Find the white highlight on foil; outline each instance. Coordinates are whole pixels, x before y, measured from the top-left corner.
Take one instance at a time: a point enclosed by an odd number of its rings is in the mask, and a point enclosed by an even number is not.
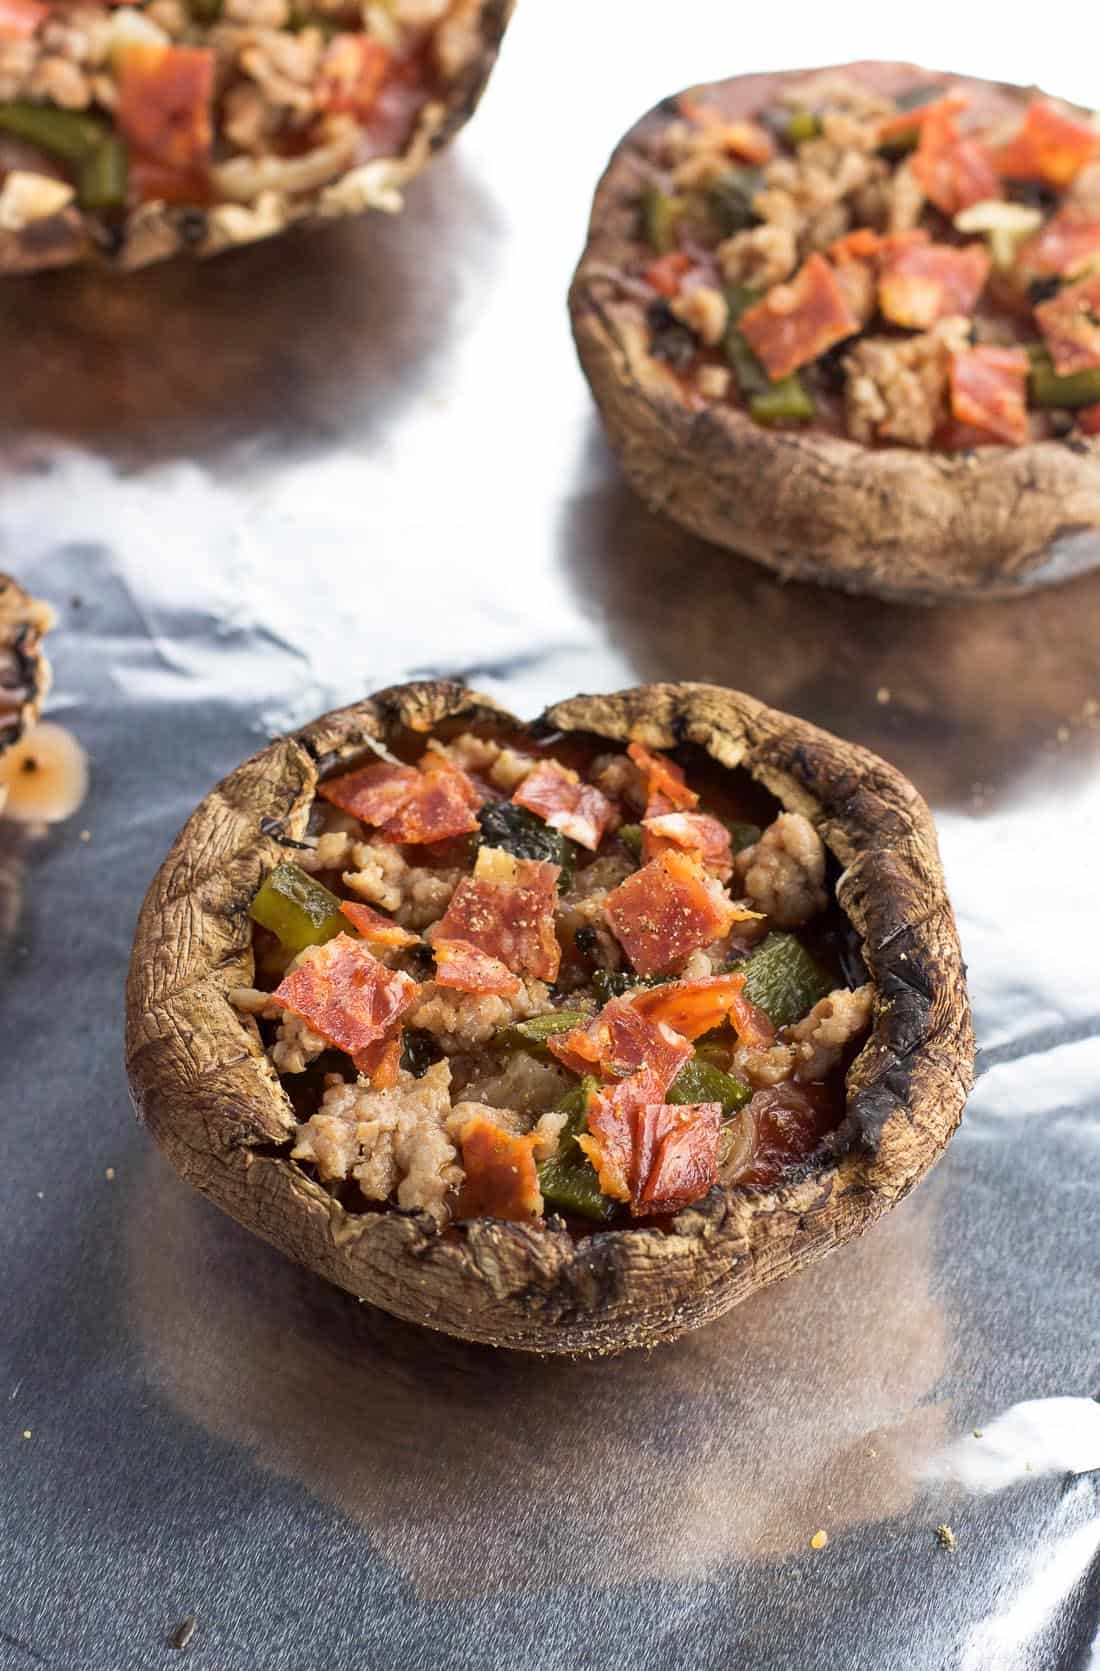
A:
[[[989,1495],[1028,1477],[1061,1473],[1078,1474],[1100,1469],[1100,1403],[1083,1397],[1057,1397],[1020,1402],[980,1430],[981,1436],[966,1436],[929,1463],[924,1476],[933,1481],[953,1482],[972,1492]]]

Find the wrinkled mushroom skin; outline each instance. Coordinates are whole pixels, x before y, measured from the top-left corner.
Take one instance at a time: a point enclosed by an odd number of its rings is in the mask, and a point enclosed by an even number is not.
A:
[[[439,1234],[427,1220],[395,1210],[351,1215],[282,1152],[295,1129],[291,1108],[256,1034],[232,1010],[227,993],[252,976],[250,900],[282,849],[259,825],[275,817],[291,839],[303,833],[319,772],[361,756],[366,738],[386,739],[400,725],[426,731],[448,717],[510,720],[497,706],[453,683],[431,682],[394,688],[326,717],[255,755],[214,790],[189,820],[149,890],[138,924],[127,992],[127,1067],[135,1106],[182,1175],[245,1225],[329,1280],[403,1318],[473,1340],[545,1353],[608,1352],[674,1339],[861,1232],[913,1186],[938,1157],[959,1120],[971,1078],[973,1043],[963,967],[929,813],[911,785],[878,758],[741,694],[702,684],[648,686],[610,696],[574,698],[547,711],[539,726],[667,747],[697,742],[724,766],[745,768],[785,805],[810,817],[843,868],[837,895],[859,936],[876,993],[873,1033],[850,1071],[846,1118],[835,1138],[836,1155],[768,1191],[715,1189],[665,1230],[627,1228],[576,1240],[565,1230],[478,1219]]]
[[[17,229],[0,229],[0,276],[92,262],[120,271],[131,271],[179,255],[208,256],[266,237],[295,225],[318,226],[337,216],[363,212],[361,204],[339,202],[339,178],[317,191],[300,194],[291,199],[280,193],[273,212],[280,223],[254,232],[239,231],[232,237],[216,230],[203,209],[154,203],[143,204],[130,213],[117,238],[106,247],[94,237],[90,221],[73,205]],[[470,53],[449,82],[444,96],[427,104],[396,164],[392,184],[402,191],[452,139],[473,114],[485,88],[516,0],[478,0],[476,30],[472,33]]]
[[[1066,580],[1100,565],[1100,438],[1075,437],[950,455],[893,446],[874,449],[829,434],[768,430],[728,403],[689,408],[673,375],[651,357],[641,308],[618,295],[606,269],[621,270],[637,252],[640,161],[643,144],[671,119],[668,103],[651,111],[623,138],[596,192],[587,244],[571,287],[570,308],[576,346],[606,429],[631,484],[649,506],[711,541],[756,559],[786,577],[905,600],[933,602],[1018,595],[1038,586]],[[1035,91],[899,64],[863,63],[841,67],[844,74],[891,95],[919,83],[946,81],[972,92],[976,109],[1010,110],[1035,96]],[[757,113],[784,83],[804,81],[818,71],[741,77],[692,90],[733,117]]]

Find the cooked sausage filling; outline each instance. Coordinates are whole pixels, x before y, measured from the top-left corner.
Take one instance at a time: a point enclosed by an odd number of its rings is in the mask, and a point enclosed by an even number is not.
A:
[[[623,753],[594,738],[441,730],[322,780],[307,834],[265,878],[252,903],[255,985],[232,993],[234,1006],[258,1032],[299,1121],[291,1155],[353,1211],[389,1205],[447,1220],[487,1216],[533,1223],[557,1213],[577,1228],[661,1220],[700,1199],[716,1184],[767,1188],[820,1151],[844,1115],[845,1072],[869,1027],[872,1001],[849,927],[831,896],[826,852],[814,825],[690,747],[674,758],[633,743]]]
[[[656,131],[639,158],[637,256],[618,277],[623,292],[644,310],[649,350],[694,406],[732,404],[766,427],[821,427],[864,444],[959,450],[987,444],[1012,445],[1070,433],[1100,434],[1100,127],[1080,113],[1041,98],[1023,108],[990,87],[980,94],[923,79],[890,97],[855,79],[829,72],[786,87],[767,108],[736,120],[703,97],[683,96],[676,116]]]
[[[151,202],[200,208],[218,204],[250,205],[261,215],[273,192],[295,198],[348,175],[361,164],[401,155],[425,106],[465,60],[476,19],[468,0],[398,0],[361,4],[340,0],[145,0],[139,4],[96,4],[73,0],[0,0],[0,228],[11,231],[76,204],[107,230],[129,211]],[[359,181],[367,200],[373,182],[364,174]],[[204,236],[200,215],[195,236]]]

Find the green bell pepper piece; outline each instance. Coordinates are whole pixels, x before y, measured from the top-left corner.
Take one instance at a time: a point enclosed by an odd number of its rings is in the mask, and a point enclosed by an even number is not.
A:
[[[402,1035],[402,1051],[400,1061],[401,1068],[410,1073],[416,1078],[421,1078],[430,1066],[442,1059],[443,1054],[432,1034],[420,1029],[406,1028]]]
[[[584,1025],[589,1018],[583,1011],[563,1011],[548,1012],[502,1028],[494,1036],[494,1044],[508,1051],[520,1049],[542,1056],[550,1055],[545,1049],[545,1041],[555,1035],[571,1031]]]
[[[125,144],[115,136],[107,136],[99,145],[77,168],[77,188],[78,200],[84,209],[103,210],[121,207],[125,203],[128,177],[128,160]]]
[[[618,831],[618,836],[637,858],[641,856],[643,839],[643,832],[641,824],[624,824]]]
[[[797,374],[793,374],[772,384],[768,390],[761,394],[752,396],[748,401],[749,411],[754,420],[764,425],[788,422],[806,422],[812,420],[816,410],[814,402]]]
[[[79,164],[107,137],[107,129],[102,122],[78,112],[58,109],[52,106],[20,102],[0,104],[0,128],[67,162]]]
[[[775,381],[771,380],[750,347],[739,327],[740,316],[758,299],[755,291],[740,285],[730,285],[726,290],[729,320],[723,344],[725,357],[733,373],[741,398],[747,403],[752,418],[763,424],[810,421],[815,413],[814,402],[797,374]]]
[[[1057,374],[1049,355],[1043,350],[1032,351],[1029,385],[1031,404],[1041,408],[1079,408],[1100,402],[1100,367],[1063,375]]]
[[[274,934],[287,951],[296,954],[310,946],[323,944],[348,926],[339,909],[340,902],[328,889],[291,862],[283,861],[274,868],[259,889],[250,906],[250,914],[253,920]]]
[[[760,223],[760,217],[753,207],[753,200],[764,184],[761,169],[744,166],[735,166],[724,172],[706,188],[705,197],[707,205],[723,236],[727,237]]]
[[[559,1210],[606,1224],[618,1214],[619,1204],[601,1191],[595,1170],[577,1143],[577,1137],[587,1130],[587,1107],[589,1095],[598,1088],[597,1080],[586,1077],[578,1087],[569,1093],[558,1106],[570,1116],[560,1136],[558,1154],[539,1164],[537,1170],[545,1203]]]
[[[821,119],[811,110],[799,110],[791,114],[786,126],[786,138],[789,144],[797,146],[804,142],[820,136],[822,129]]]
[[[558,885],[563,890],[568,887],[574,873],[578,850],[576,845],[558,831],[551,828],[530,811],[510,801],[489,802],[477,814],[481,832],[480,843],[505,850],[517,857],[552,862],[562,867]]]
[[[654,975],[644,976],[625,972],[613,972],[601,969],[596,971],[592,977],[593,993],[601,1007],[612,999],[636,988],[658,986],[667,982],[667,977]]]
[[[684,1065],[667,1093],[667,1101],[671,1104],[695,1104],[709,1102],[720,1102],[724,1116],[728,1116],[740,1110],[751,1099],[752,1093],[750,1086],[738,1076],[731,1075],[715,1065],[697,1049],[695,1056]]]
[[[646,241],[657,254],[668,253],[676,248],[680,229],[687,207],[684,199],[665,192],[655,183],[650,182],[645,187],[642,200],[642,217]]]
[[[801,1019],[834,988],[835,983],[795,936],[788,933],[772,932],[749,957],[730,966],[745,975],[744,996],[765,1012],[775,1027],[789,1026]]]
[[[731,849],[734,855],[738,854],[756,843],[761,838],[762,832],[760,827],[745,821],[725,821],[731,837]]]

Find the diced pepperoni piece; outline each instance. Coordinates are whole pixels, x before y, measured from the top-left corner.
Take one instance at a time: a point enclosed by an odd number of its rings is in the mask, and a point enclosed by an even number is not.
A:
[[[50,14],[49,7],[34,0],[0,0],[0,39],[26,39],[32,36]]]
[[[389,1089],[396,1083],[399,1074],[402,1049],[402,1038],[400,1030],[396,1035],[367,1046],[355,1055],[355,1064],[359,1073],[369,1078],[372,1089]]]
[[[717,1156],[722,1110],[718,1103],[674,1106],[648,1106],[640,1120],[638,1174],[645,1179],[632,1202],[633,1214],[672,1214],[702,1198],[718,1180]]]
[[[760,301],[741,316],[740,330],[772,380],[784,378],[824,354],[833,345],[858,331],[861,325],[851,309],[833,267],[819,254],[814,252],[790,282],[773,286]]]
[[[367,766],[320,783],[317,791],[319,796],[364,823],[379,826],[394,816],[416,787],[420,776],[414,767],[378,761]]]
[[[745,977],[737,972],[668,984],[649,991],[638,992],[631,1000],[633,1007],[652,1022],[662,1022],[686,1039],[694,1040],[730,1021],[744,1042],[756,1046],[773,1042],[774,1030],[764,1013],[743,997]]]
[[[1061,375],[1068,375],[1100,366],[1100,273],[1062,289],[1059,294],[1035,308],[1035,315],[1057,372]]]
[[[949,217],[979,202],[1000,198],[1003,194],[999,177],[987,153],[977,141],[959,134],[953,115],[944,111],[933,111],[921,125],[919,144],[908,166],[931,202]]]
[[[476,812],[483,800],[469,776],[444,756],[429,754],[421,761],[416,783],[408,797],[381,827],[382,836],[398,844],[430,844],[472,832],[478,828]]]
[[[877,256],[884,242],[883,236],[869,228],[863,227],[844,235],[829,246],[828,255],[835,265],[841,265],[847,262],[858,261],[871,261]]]
[[[1058,277],[1071,278],[1100,257],[1100,217],[1084,215],[1080,210],[1067,207],[1054,216],[1040,231],[1021,248],[1017,261],[1018,269],[1024,277]]]
[[[1010,444],[1022,444],[1029,439],[1027,400],[1028,356],[1023,350],[984,346],[953,353],[950,362],[951,411],[959,422],[980,429],[986,437]]]
[[[672,812],[643,819],[642,859],[647,862],[670,848],[677,848],[695,855],[707,870],[723,882],[728,881],[733,871],[730,831],[719,820],[707,814]]]
[[[533,1150],[534,1134],[520,1136],[507,1131],[484,1116],[475,1116],[464,1126],[461,1137],[462,1164],[466,1175],[456,1210],[461,1218],[489,1217],[523,1223],[536,1223],[542,1216],[543,1202]]]
[[[991,160],[1002,177],[1015,180],[1041,180],[1059,189],[1069,185],[1080,171],[1100,153],[1100,133],[1086,120],[1062,111],[1046,100],[1036,100],[1029,105],[1018,133],[1006,144],[993,153]]]
[[[1091,435],[1100,435],[1100,403],[1085,408],[1079,409],[1076,415],[1078,427],[1085,433]]]
[[[799,1086],[788,1081],[773,1088],[757,1091],[743,1112],[755,1130],[755,1139],[748,1163],[730,1182],[768,1186],[776,1182],[787,1167],[809,1158],[835,1123],[836,1116],[832,1097],[827,1087],[816,1085]]]
[[[604,903],[605,918],[639,974],[664,974],[680,969],[692,952],[726,935],[735,921],[746,918],[747,912],[733,904],[719,883],[705,873],[695,858],[672,849],[641,868],[608,895]]]
[[[315,88],[317,107],[331,114],[349,114],[361,122],[370,115],[387,76],[392,58],[390,50],[380,42],[362,34],[337,33],[325,50]]]
[[[465,940],[504,963],[514,974],[528,974],[552,982],[557,976],[561,953],[554,926],[559,866],[540,861],[517,859],[498,850],[482,849],[478,858],[478,874],[461,879],[445,914],[432,938]],[[509,880],[488,879],[493,865]]]
[[[365,1064],[374,1061],[367,1049],[390,1035],[404,1013],[416,1003],[421,989],[407,974],[386,968],[358,941],[342,933],[313,951],[311,956],[285,977],[272,997],[332,1045],[350,1055],[358,1067],[361,1053]]]
[[[121,131],[143,158],[180,172],[205,167],[211,157],[213,138],[212,105],[216,56],[212,49],[186,46],[137,43],[125,46],[116,56],[118,93],[116,120]]]
[[[595,787],[582,783],[578,774],[550,759],[540,762],[526,777],[513,796],[514,802],[534,813],[550,826],[587,849],[595,851],[606,833],[617,825],[617,812],[613,803]]]
[[[698,805],[699,796],[687,786],[683,769],[665,755],[651,750],[638,742],[628,744],[627,754],[645,776],[647,788],[647,817],[676,810],[692,810]]]
[[[945,118],[952,118],[967,108],[970,102],[968,96],[960,92],[951,92],[906,111],[899,111],[894,115],[883,120],[878,129],[879,144],[905,135],[920,131],[929,121],[941,121]]]
[[[906,243],[884,254],[879,283],[879,302],[883,314],[894,323],[912,329],[925,330],[941,318],[970,314],[988,278],[991,260],[984,247],[977,243],[958,248],[940,244]]]
[[[770,161],[775,157],[775,145],[767,131],[758,123],[746,120],[726,122],[723,127],[723,147],[730,154],[746,162],[760,166]]]
[[[515,997],[522,989],[522,982],[500,961],[466,940],[437,938],[432,945],[436,963],[435,979],[439,985],[469,992]]]
[[[669,299],[678,297],[684,278],[694,264],[692,258],[684,252],[674,251],[657,258],[648,264],[643,275],[646,283],[661,295]]]
[[[551,1036],[546,1042],[550,1051],[572,1071],[585,1075],[597,1070],[605,1077],[623,1079],[644,1068],[651,1072],[659,1083],[661,1098],[693,1053],[689,1041],[664,1022],[664,1017],[650,1017],[631,1001],[621,997],[610,1000],[590,1024],[564,1035]]]
[[[588,1132],[578,1136],[578,1144],[596,1169],[600,1187],[604,1194],[623,1202],[631,1200],[636,1182],[635,1153],[638,1116],[651,1104],[660,1105],[664,1095],[659,1076],[650,1069],[644,1068],[631,1076],[595,1093],[589,1098],[587,1114]]]
[[[353,925],[367,944],[398,949],[420,943],[420,936],[406,929],[392,919],[365,904],[349,901],[341,901],[340,911]]]

